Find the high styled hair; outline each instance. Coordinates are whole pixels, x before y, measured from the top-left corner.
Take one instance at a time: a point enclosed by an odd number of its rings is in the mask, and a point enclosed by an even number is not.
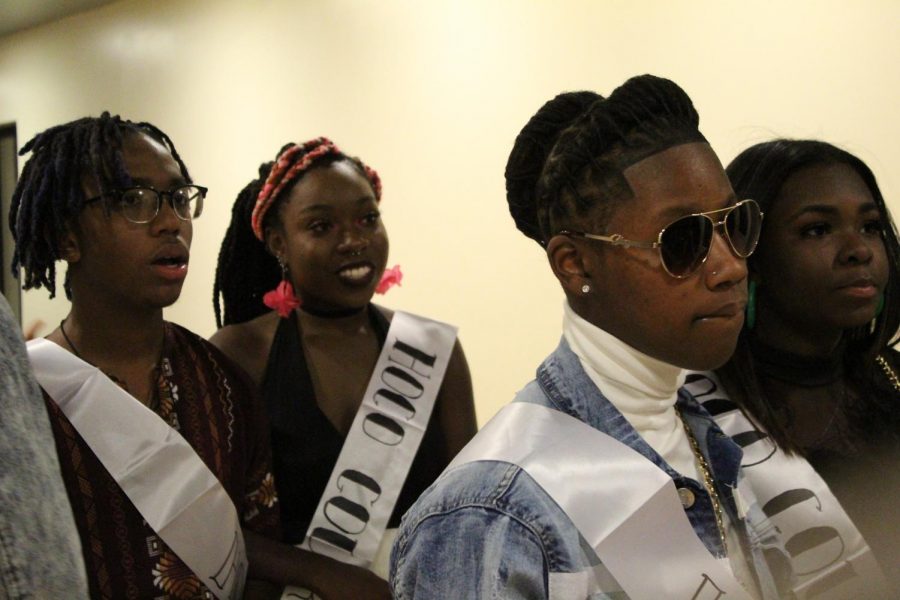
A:
[[[698,129],[699,116],[687,94],[672,81],[649,75],[643,75],[630,79],[605,98],[588,91],[563,93],[546,103],[528,122],[516,139],[506,167],[507,202],[516,225],[523,233],[543,246],[555,234],[591,212],[592,224],[599,226],[608,218],[616,203],[634,197],[624,174],[625,169],[643,159],[679,144],[706,141]]]
[[[257,178],[249,182],[239,194],[233,206],[231,220],[220,248],[213,292],[213,302],[217,326],[243,323],[269,311],[262,300],[264,294],[277,286],[282,277],[282,270],[276,259],[267,249],[264,233],[267,228],[280,225],[280,210],[296,184],[311,170],[342,161],[348,161],[368,180],[378,201],[381,196],[381,183],[378,174],[358,158],[345,154],[326,138],[320,137],[301,144],[288,143],[279,150],[275,160],[260,165]]]
[[[845,407],[851,425],[860,435],[884,428],[884,416],[896,411],[892,405],[895,400],[889,382],[874,360],[891,345],[900,325],[900,245],[895,227],[873,173],[863,161],[849,152],[823,141],[777,139],[752,146],[740,153],[725,170],[738,197],[755,199],[764,212],[770,212],[784,185],[794,174],[812,167],[840,164],[848,166],[859,175],[871,194],[878,209],[882,235],[889,265],[889,280],[884,293],[884,309],[876,319],[873,327],[867,325],[845,332],[844,363],[847,377],[860,393],[859,405]],[[744,327],[734,357],[718,371],[729,394],[748,410],[781,447],[791,452],[800,450],[776,417],[780,407],[774,406],[761,390],[755,375],[755,363],[749,342],[750,331]],[[760,257],[759,252],[747,259],[748,268],[752,275]]]
[[[32,153],[25,165],[12,197],[8,224],[16,244],[10,269],[17,278],[22,270],[24,289],[45,287],[53,298],[56,292],[56,261],[60,258],[59,241],[85,206],[84,177],[93,177],[102,194],[114,189],[133,185],[122,158],[122,142],[127,133],[143,133],[164,145],[176,161],[186,182],[192,182],[187,169],[170,139],[164,132],[148,122],[132,122],[105,112],[99,117],[87,117],[50,128],[36,135],[21,148],[20,155]],[[71,297],[67,280],[65,286],[67,297]]]

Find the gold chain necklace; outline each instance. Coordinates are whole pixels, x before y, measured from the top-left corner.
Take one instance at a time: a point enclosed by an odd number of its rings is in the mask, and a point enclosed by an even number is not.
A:
[[[721,542],[726,555],[728,554],[722,506],[715,486],[710,468],[704,456],[700,450],[699,445],[691,429],[681,413],[676,407],[676,412],[681,420],[703,479],[703,482],[710,496],[712,506],[714,511],[715,519]]]
[[[882,369],[893,387],[898,392],[900,392],[900,379],[893,369],[891,368],[884,356],[878,355],[875,360]]]

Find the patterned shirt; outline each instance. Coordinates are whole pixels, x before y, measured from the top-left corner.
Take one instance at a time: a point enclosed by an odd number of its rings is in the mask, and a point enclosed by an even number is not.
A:
[[[275,538],[279,535],[277,500],[271,469],[271,453],[264,413],[250,382],[223,354],[204,340],[175,324],[166,323],[164,348],[157,372],[157,386],[151,408],[184,437],[219,480],[234,503],[244,528]],[[138,511],[54,402],[45,394],[63,476],[79,533],[92,598],[175,599],[214,598],[202,583],[146,523]]]

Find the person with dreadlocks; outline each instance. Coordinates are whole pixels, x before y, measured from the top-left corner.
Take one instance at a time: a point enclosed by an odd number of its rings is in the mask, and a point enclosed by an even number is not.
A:
[[[670,80],[645,75],[630,79],[605,98],[591,92],[563,93],[542,106],[517,137],[506,167],[507,200],[517,227],[541,245],[565,294],[562,340],[525,388],[477,434],[405,516],[391,558],[391,585],[395,598],[636,598],[778,598],[790,576],[782,545],[742,482],[740,448],[711,421],[708,414],[682,387],[687,369],[720,367],[731,355],[740,332],[746,298],[746,259],[755,249],[762,217],[756,202],[736,198],[719,160],[698,129],[699,117],[686,93]]]
[[[776,461],[799,463],[804,456],[829,486],[817,485],[820,480],[796,475],[771,480],[772,496],[791,489],[794,498],[767,512],[774,525],[809,545],[792,557],[799,570],[820,577],[840,571],[841,597],[900,597],[900,526],[894,514],[900,486],[900,380],[897,375],[900,357],[890,345],[900,325],[900,248],[896,231],[872,171],[861,159],[824,141],[779,139],[752,145],[733,160],[726,170],[738,195],[756,199],[767,213],[758,250],[748,262],[750,291],[744,327],[734,357],[715,374],[697,374],[693,383],[702,399],[716,407],[716,419],[730,419],[730,434],[746,439],[745,458],[749,472]],[[876,595],[871,589],[870,569],[860,568],[864,554],[848,552],[860,532],[889,578],[893,591]],[[823,533],[822,522],[839,500],[858,529],[832,525]],[[816,506],[809,521],[798,518],[798,508]],[[845,569],[846,557],[851,557],[854,569]],[[854,592],[853,584],[863,586],[863,592]]]
[[[46,287],[52,297],[56,290],[56,260],[67,262],[65,290],[72,303],[69,314],[47,338],[29,341],[28,354],[45,398],[64,480],[80,537],[92,598],[241,598],[248,567],[244,541],[251,550],[250,577],[254,577],[253,535],[278,536],[278,519],[266,420],[249,380],[219,350],[192,333],[163,319],[163,309],[177,300],[187,273],[193,221],[201,213],[206,189],[194,183],[170,139],[152,124],[130,122],[105,112],[98,118],[84,118],[40,132],[22,148],[21,154],[31,153],[13,195],[10,222],[15,242],[13,273],[22,271],[25,288]]]
[[[333,560],[323,563],[323,580],[312,591],[324,597],[361,597],[354,587],[362,566],[386,578],[387,551],[402,514],[476,431],[471,378],[453,326],[372,304],[373,293],[382,292],[400,275],[398,266],[387,270],[388,239],[380,214],[381,182],[375,171],[322,137],[300,144],[286,144],[238,196],[219,257],[214,294],[216,317],[221,318],[219,295],[224,305],[224,326],[210,340],[246,370],[262,392],[270,419],[275,478],[279,494],[284,540]],[[388,597],[387,583],[379,579],[373,588]]]

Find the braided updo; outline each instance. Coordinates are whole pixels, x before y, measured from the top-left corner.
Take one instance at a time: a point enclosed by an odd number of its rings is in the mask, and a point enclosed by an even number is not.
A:
[[[672,81],[649,75],[642,75],[628,80],[605,99],[592,92],[573,92],[561,94],[546,104],[536,113],[517,137],[506,168],[507,198],[511,213],[519,229],[543,246],[556,232],[592,209],[603,207],[601,211],[592,213],[596,225],[608,218],[615,202],[630,199],[634,195],[623,173],[627,167],[671,147],[686,143],[706,141],[698,128],[699,116],[687,94]]]
[[[507,198],[510,212],[518,229],[531,239],[543,244],[544,237],[538,223],[536,209],[536,192],[538,180],[548,157],[563,130],[573,123],[580,116],[596,101],[603,98],[592,91],[563,92],[544,104],[528,122],[517,137],[506,166],[505,174]]]

